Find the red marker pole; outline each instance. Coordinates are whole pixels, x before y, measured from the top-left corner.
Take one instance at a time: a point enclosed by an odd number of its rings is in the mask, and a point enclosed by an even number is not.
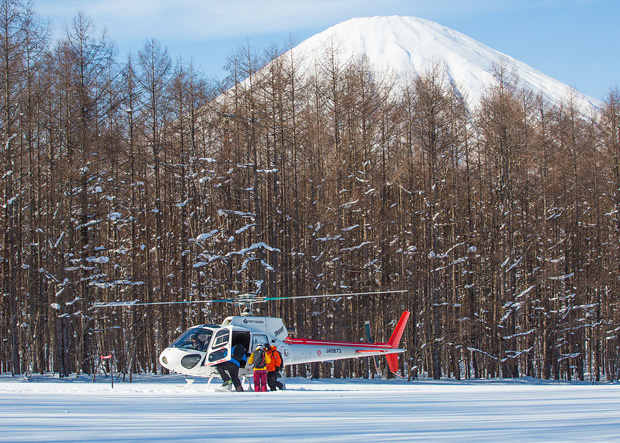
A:
[[[112,364],[111,359],[112,355],[110,354],[106,355],[108,356],[100,356],[100,359],[103,360],[110,360],[109,363],[109,368],[111,379],[111,386],[113,389],[113,379]]]

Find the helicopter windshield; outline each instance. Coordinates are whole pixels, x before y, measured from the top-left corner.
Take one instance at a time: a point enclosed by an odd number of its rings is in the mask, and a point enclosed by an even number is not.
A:
[[[206,351],[212,338],[213,332],[212,330],[204,327],[194,327],[186,331],[176,340],[169,346],[172,347],[202,351]]]

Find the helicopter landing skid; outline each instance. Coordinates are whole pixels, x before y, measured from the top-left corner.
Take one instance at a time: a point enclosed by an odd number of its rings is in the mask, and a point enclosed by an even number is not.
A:
[[[247,376],[244,375],[240,376],[241,386],[245,388],[243,390],[254,391],[252,384]],[[221,392],[234,392],[234,387],[232,384],[225,387],[219,386],[214,386],[213,390]],[[210,377],[207,383],[207,387],[208,389],[213,379],[218,377]],[[245,382],[247,382],[247,388],[244,387]],[[191,384],[188,380],[188,385]]]
[[[248,386],[247,390],[254,392],[253,385],[250,381],[247,376],[243,375],[240,378],[242,383],[242,387],[244,385],[244,381],[247,381]]]

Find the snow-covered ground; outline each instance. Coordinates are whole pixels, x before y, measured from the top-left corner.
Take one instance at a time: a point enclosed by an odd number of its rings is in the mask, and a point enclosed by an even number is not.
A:
[[[477,381],[325,380],[287,379],[287,391],[230,393],[217,391],[202,378],[187,386],[184,376],[136,376],[132,384],[116,381],[112,390],[109,378],[98,377],[94,384],[89,377],[63,379],[35,375],[30,380],[2,375],[0,379],[0,442],[175,441],[256,441],[303,442],[328,441],[351,442],[434,441],[620,441],[620,384],[601,384],[544,382],[530,379]]]

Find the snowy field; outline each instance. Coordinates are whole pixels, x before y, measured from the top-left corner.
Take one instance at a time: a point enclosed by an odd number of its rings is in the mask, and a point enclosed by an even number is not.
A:
[[[620,441],[620,384],[561,383],[532,380],[441,381],[325,380],[287,379],[287,391],[230,393],[216,391],[201,378],[187,386],[184,376],[136,376],[132,384],[116,381],[112,390],[109,378],[98,377],[95,384],[87,377],[60,379],[49,376],[33,376],[29,382],[20,377],[0,376],[0,442],[99,442],[114,441],[135,442],[246,441],[312,442],[319,441],[357,442],[432,441],[528,441],[597,442]]]

